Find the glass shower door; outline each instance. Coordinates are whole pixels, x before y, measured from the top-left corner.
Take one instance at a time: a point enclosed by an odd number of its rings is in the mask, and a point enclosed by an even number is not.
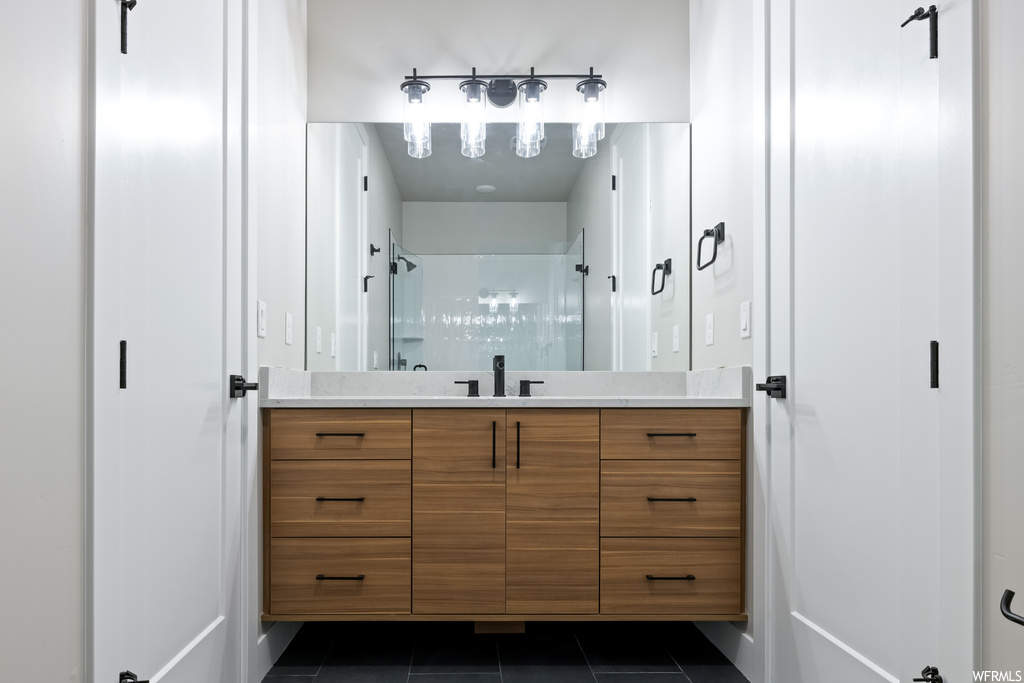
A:
[[[389,370],[410,370],[423,361],[423,260],[418,256],[404,249],[392,241],[390,268],[391,317],[390,321],[391,335]]]

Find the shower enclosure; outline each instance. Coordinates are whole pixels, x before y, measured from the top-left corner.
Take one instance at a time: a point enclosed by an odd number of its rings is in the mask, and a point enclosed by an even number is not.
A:
[[[493,355],[505,354],[507,368],[515,370],[583,370],[584,237],[582,232],[571,245],[552,245],[553,253],[449,255],[415,255],[393,242],[391,254],[391,332],[390,369],[411,371],[419,365],[431,370],[490,370]]]

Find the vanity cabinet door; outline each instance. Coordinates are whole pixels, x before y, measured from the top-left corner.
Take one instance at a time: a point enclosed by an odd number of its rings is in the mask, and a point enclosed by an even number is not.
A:
[[[597,614],[599,595],[599,494],[600,422],[598,410],[523,409],[507,411],[506,556],[506,610],[508,614]]]
[[[505,411],[469,409],[416,409],[413,416],[413,614],[501,614],[505,612]]]

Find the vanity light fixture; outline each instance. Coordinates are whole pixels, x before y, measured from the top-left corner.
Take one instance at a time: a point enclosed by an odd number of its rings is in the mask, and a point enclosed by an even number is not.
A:
[[[538,75],[532,66],[529,75],[477,75],[475,66],[470,75],[418,75],[417,68],[401,85],[405,118],[404,130],[410,156],[423,158],[431,154],[430,124],[424,108],[424,94],[430,90],[428,79],[461,79],[459,87],[465,96],[464,112],[461,127],[462,155],[476,159],[485,153],[486,132],[485,111],[486,101],[499,108],[508,107],[518,98],[519,112],[514,149],[519,156],[526,158],[537,156],[546,145],[542,99],[551,79],[581,79],[576,86],[583,99],[580,120],[573,128],[573,155],[580,158],[587,158],[596,154],[598,141],[604,138],[605,122],[604,114],[606,82],[591,67],[588,74],[566,74]]]
[[[404,138],[408,143],[408,154],[415,158],[425,158],[431,154],[431,136],[430,123],[426,116],[424,101],[424,96],[430,89],[430,85],[425,81],[417,78],[415,68],[412,77],[401,84],[401,89],[404,95]]]

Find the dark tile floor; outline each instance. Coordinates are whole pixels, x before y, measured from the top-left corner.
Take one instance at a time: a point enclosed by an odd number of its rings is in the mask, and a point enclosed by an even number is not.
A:
[[[526,634],[476,635],[472,623],[368,623],[306,623],[263,682],[273,683],[525,683],[745,683],[747,679],[690,623],[527,623]]]

